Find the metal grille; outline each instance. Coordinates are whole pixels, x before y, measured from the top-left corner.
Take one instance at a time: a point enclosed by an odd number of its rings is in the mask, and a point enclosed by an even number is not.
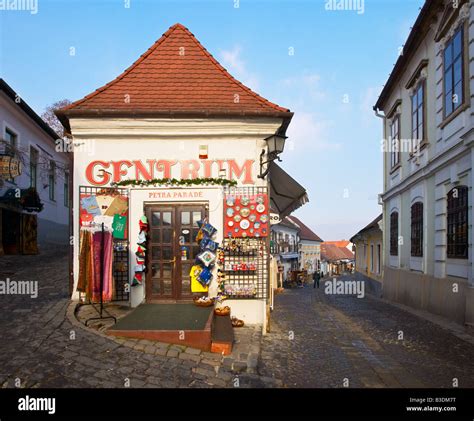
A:
[[[468,188],[465,186],[459,186],[454,188],[448,193],[447,200],[447,256],[450,258],[468,258]]]
[[[128,239],[114,239],[113,264],[114,293],[111,301],[129,301],[129,250]],[[113,194],[129,198],[129,191],[125,188],[114,188],[87,186],[79,186],[79,204],[82,195],[101,195]]]
[[[224,265],[226,294],[229,298],[236,299],[258,299],[267,298],[268,264],[268,259],[267,244],[266,240],[261,238],[231,239],[228,238],[223,240],[224,256]],[[247,294],[241,293],[246,290],[250,292],[251,288],[255,290],[255,294]],[[240,293],[228,293],[229,289]],[[240,249],[232,246],[236,244],[240,245]]]

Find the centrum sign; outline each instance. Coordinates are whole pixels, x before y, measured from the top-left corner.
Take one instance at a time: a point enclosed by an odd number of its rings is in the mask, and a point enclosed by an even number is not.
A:
[[[254,184],[253,169],[254,160],[245,160],[241,166],[234,159],[198,160],[165,160],[147,159],[144,163],[143,160],[132,160],[106,161],[98,160],[90,162],[86,168],[85,175],[88,182],[93,185],[100,186],[104,186],[111,182],[117,183],[125,179],[148,180],[152,180],[156,178],[175,178],[188,179],[207,178],[218,177],[220,170],[225,170],[228,179],[240,180],[244,184]]]

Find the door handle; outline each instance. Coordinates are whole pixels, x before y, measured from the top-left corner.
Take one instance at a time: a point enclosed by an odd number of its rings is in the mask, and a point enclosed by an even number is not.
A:
[[[176,258],[175,256],[172,260],[164,261],[161,262],[163,263],[175,263],[176,259]]]

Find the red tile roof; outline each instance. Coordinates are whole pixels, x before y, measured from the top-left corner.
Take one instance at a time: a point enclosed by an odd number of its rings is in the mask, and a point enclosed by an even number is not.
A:
[[[324,241],[316,234],[298,218],[294,216],[288,216],[288,220],[289,219],[296,224],[300,228],[299,233],[300,239],[305,240],[321,242]]]
[[[339,247],[331,243],[335,242],[323,242],[321,245],[321,260],[326,261],[351,260],[354,259],[354,255],[351,251],[344,247]]]
[[[326,241],[323,243],[328,244],[335,245],[336,247],[340,247],[344,248],[348,246],[350,243],[351,242],[346,240],[343,240],[339,241]]]
[[[263,98],[235,79],[219,64],[186,27],[180,24],[175,24],[131,66],[115,79],[94,92],[62,109],[57,113],[69,116],[92,113],[104,115],[108,113],[132,115],[143,113],[173,115],[191,114],[210,115],[233,115],[274,116],[291,118],[292,114],[288,109],[279,106]],[[127,94],[130,101],[125,101]]]

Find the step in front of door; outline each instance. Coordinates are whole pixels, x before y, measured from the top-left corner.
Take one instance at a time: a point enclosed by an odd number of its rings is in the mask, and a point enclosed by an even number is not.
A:
[[[211,352],[225,355],[229,355],[232,351],[232,347],[234,339],[234,335],[232,323],[229,315],[227,316],[215,316],[213,320],[211,339]]]

